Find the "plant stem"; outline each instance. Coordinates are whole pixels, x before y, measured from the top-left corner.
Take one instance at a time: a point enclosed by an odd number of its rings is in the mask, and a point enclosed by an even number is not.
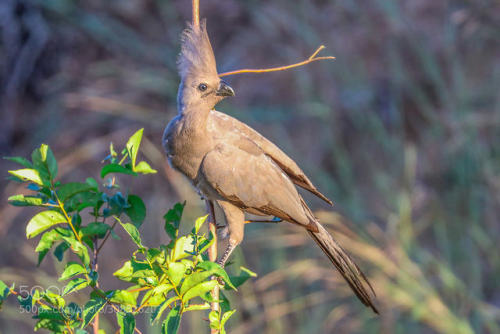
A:
[[[222,73],[218,75],[221,77],[238,74],[245,73],[265,73],[270,72],[281,71],[297,67],[303,66],[318,60],[325,60],[329,59],[333,60],[336,57],[329,56],[316,57],[319,52],[326,47],[322,44],[309,58],[301,62],[296,63],[288,65],[270,68],[264,69],[243,69]]]
[[[106,242],[110,235],[112,230],[113,230],[116,225],[118,221],[119,220],[115,220],[113,224],[109,230],[108,230],[106,235],[105,236],[103,240],[97,249],[97,255],[98,255],[105,242]]]
[[[215,262],[217,259],[217,229],[214,209],[213,202],[206,200],[206,209],[209,216],[209,231],[213,236],[214,240],[212,244],[208,250],[208,256],[210,261]],[[219,306],[219,287],[217,284],[213,289],[211,293],[214,302],[211,303],[211,311],[219,311],[220,307]],[[218,333],[218,329],[211,329],[212,334]]]
[[[93,253],[92,266],[94,271],[97,272],[98,270],[98,250],[97,245],[98,247],[97,241],[97,237],[96,235],[93,239],[93,249],[94,247]],[[99,312],[95,315],[93,323],[93,330],[94,334],[98,334],[99,330],[99,316],[100,316]],[[96,282],[96,288],[100,287],[99,286],[98,282]]]
[[[200,19],[199,12],[199,0],[192,0],[192,21],[193,27],[199,27],[199,17]]]
[[[83,245],[82,240],[74,227],[71,219],[64,208],[64,205],[60,200],[56,192],[55,188],[52,188],[53,192],[54,192],[57,203],[59,207],[67,221],[67,222],[71,228],[77,240]]]

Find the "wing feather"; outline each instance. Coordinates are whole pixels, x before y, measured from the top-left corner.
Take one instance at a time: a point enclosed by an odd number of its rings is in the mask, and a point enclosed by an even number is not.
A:
[[[200,171],[202,176],[198,186],[206,193],[214,193],[243,209],[251,209],[261,212],[266,215],[273,215],[291,222],[315,229],[314,223],[315,218],[304,209],[302,200],[291,180],[272,160],[250,141],[243,139],[235,145],[224,143],[218,144],[215,149],[206,154],[203,160]]]
[[[217,119],[212,123],[215,128],[223,129],[225,130],[218,133],[227,133],[227,131],[231,131],[239,137],[243,135],[258,145],[267,156],[275,162],[277,166],[285,172],[293,183],[302,188],[307,190],[331,205],[333,205],[332,201],[330,200],[318,190],[295,162],[274,144],[255,130],[236,119],[227,115],[214,110],[211,111],[211,116]]]

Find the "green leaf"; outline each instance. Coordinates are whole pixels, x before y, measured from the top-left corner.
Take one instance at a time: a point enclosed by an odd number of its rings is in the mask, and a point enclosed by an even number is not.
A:
[[[174,226],[169,223],[165,223],[164,228],[168,236],[172,239],[176,239],[178,233],[178,229],[175,229]]]
[[[184,203],[176,203],[173,208],[168,211],[164,216],[165,222],[168,223],[173,223],[173,224],[176,229],[179,227],[185,205],[185,201]]]
[[[36,169],[40,172],[41,178],[49,181],[54,179],[57,175],[57,163],[52,151],[48,145],[42,144],[38,149],[34,150],[31,156],[34,167]]]
[[[109,299],[113,302],[115,302],[123,305],[127,305],[136,306],[136,301],[137,295],[133,293],[126,290],[115,290],[113,293],[112,297]]]
[[[125,212],[132,222],[136,227],[140,227],[142,224],[146,216],[146,207],[144,203],[140,197],[135,195],[129,195],[127,199],[128,203],[131,206],[127,208],[126,207]]]
[[[184,303],[186,303],[191,299],[206,293],[209,291],[211,291],[214,287],[218,285],[218,284],[217,280],[213,280],[209,281],[203,282],[197,285],[196,285],[187,291],[182,297],[183,304]]]
[[[30,161],[23,157],[4,157],[5,160],[8,160],[19,164],[27,168],[33,169],[33,165]]]
[[[0,281],[0,307],[1,307],[4,300],[10,295],[11,291],[7,285],[1,280]]]
[[[226,312],[230,310],[230,303],[228,299],[223,292],[224,291],[219,291],[219,297],[220,303],[219,301],[220,308],[222,312]],[[211,297],[211,295],[209,294],[207,295]],[[205,300],[207,299],[205,298],[204,298]]]
[[[43,233],[37,246],[35,251],[39,253],[37,267],[41,263],[45,256],[56,241],[62,240],[63,236],[70,236],[72,232],[68,230],[60,228],[56,228],[44,233]],[[62,261],[62,255],[60,260],[58,261]],[[64,242],[63,245],[67,245]]]
[[[58,260],[60,262],[63,260],[64,254],[69,248],[70,247],[68,243],[64,242],[62,243],[60,243],[55,249],[53,253],[54,255]]]
[[[170,311],[168,315],[164,321],[162,325],[162,333],[165,334],[177,334],[178,329],[179,327],[182,314],[180,311],[180,305],[177,305]]]
[[[221,277],[227,285],[236,290],[230,281],[228,276],[224,269],[218,264],[210,261],[205,261],[200,263],[199,263],[195,269],[198,270],[200,269],[204,271],[197,271],[187,277],[184,281],[181,287],[180,293],[183,295],[190,289],[195,286],[204,281],[211,276],[214,275]]]
[[[194,233],[197,235],[201,227],[206,221],[208,217],[208,213],[207,215],[197,218],[195,222]]]
[[[73,237],[63,237],[64,240],[69,244],[72,251],[79,257],[83,264],[87,267],[89,267],[90,261],[90,260],[87,247],[77,240],[72,236]]]
[[[34,169],[20,169],[18,170],[12,170],[7,172],[10,173],[10,174],[22,180],[23,181],[30,181],[35,183],[39,185],[43,185],[44,184],[40,175],[39,171],[38,171]]]
[[[93,191],[98,192],[99,190],[99,185],[97,181],[93,178],[92,177],[88,177],[85,181],[86,184],[90,186],[91,186]]]
[[[202,236],[200,236],[197,238],[198,244],[198,251],[199,253],[203,253],[212,245],[215,240],[214,236],[212,232],[210,232],[210,236],[209,239],[206,238]]]
[[[173,289],[173,286],[170,284],[168,283],[164,283],[157,286],[152,290],[155,295],[158,295],[164,293],[169,293],[167,292]]]
[[[57,321],[49,319],[41,319],[35,324],[34,329],[34,331],[38,331],[40,329],[46,329],[53,333],[63,333],[66,329],[62,322]]]
[[[226,332],[224,326],[225,324],[229,319],[236,311],[237,310],[230,310],[232,311],[225,312],[222,316],[220,322],[220,334],[225,334]]]
[[[133,281],[137,281],[138,278],[150,278],[150,279],[154,278],[156,274],[147,263],[141,263],[133,260],[131,261],[126,261],[122,267],[112,274],[121,280],[129,282]]]
[[[100,222],[91,222],[86,226],[82,228],[81,227],[81,232],[86,236],[92,236],[96,235],[101,238],[105,236],[106,232],[111,228],[110,226],[104,223]]]
[[[209,303],[206,303],[202,304],[192,304],[188,306],[183,310],[185,311],[192,311],[203,310],[210,309],[210,305]]]
[[[81,274],[86,274],[87,270],[80,264],[75,262],[68,262],[64,270],[59,279],[59,281],[67,280],[68,279]]]
[[[169,264],[168,269],[168,275],[171,281],[174,285],[174,286],[178,286],[183,277],[186,270],[186,268],[184,264],[179,262],[173,262]]]
[[[236,288],[240,286],[252,277],[257,277],[257,274],[246,268],[242,266],[240,268],[240,274],[237,276],[229,276],[230,280],[232,283]]]
[[[129,139],[126,145],[126,148],[128,153],[131,160],[132,171],[133,169],[135,172],[136,160],[139,148],[142,138],[144,129],[142,128],[132,135]]]
[[[86,183],[72,182],[71,183],[67,183],[60,186],[57,190],[57,194],[59,198],[62,202],[65,202],[66,200],[79,193],[90,191],[95,191],[95,187]]]
[[[148,309],[151,309],[157,307],[162,304],[165,300],[166,296],[164,293],[155,293],[155,289],[151,289],[149,290],[144,294],[140,303],[141,306],[143,303],[147,303]]]
[[[150,262],[155,262],[164,263],[164,258],[165,260],[164,253],[162,250],[155,248],[149,248],[147,251],[147,257]]]
[[[132,275],[134,271],[133,267],[132,266],[131,261],[126,261],[121,268],[114,272],[113,275],[120,279],[125,281],[129,281],[129,279]]]
[[[181,236],[181,237],[177,239],[175,243],[174,248],[170,255],[172,261],[176,261],[188,255],[190,255],[184,252],[186,240],[187,240],[186,236]]]
[[[14,206],[40,206],[44,203],[43,202],[42,198],[33,196],[27,196],[20,194],[12,196],[11,195],[8,199],[9,203],[10,204]]]
[[[220,327],[220,323],[219,319],[220,315],[219,311],[215,310],[212,310],[209,314],[209,316],[210,328],[217,329],[221,328]]]
[[[176,301],[180,299],[179,298],[178,296],[176,296],[169,298],[169,299],[162,302],[153,312],[150,320],[152,324],[154,322],[161,318],[161,316],[164,311],[171,303]]]
[[[62,295],[64,296],[68,294],[82,289],[88,286],[90,284],[89,283],[86,279],[82,278],[74,278],[64,287]]]
[[[63,215],[56,211],[49,210],[45,211],[39,213],[32,218],[28,224],[26,228],[26,235],[28,239],[32,238],[42,232],[55,225],[67,222]]]
[[[143,161],[140,161],[135,167],[134,171],[138,173],[145,174],[152,174],[157,173],[157,170],[154,169],[150,167],[150,166],[147,162]]]
[[[139,232],[135,226],[133,224],[129,223],[122,223],[119,219],[115,217],[115,219],[117,219],[121,225],[130,236],[132,240],[139,248],[144,248],[144,245],[143,247]]]
[[[64,312],[68,315],[69,315],[70,319],[75,320],[76,320],[79,318],[81,318],[81,313],[82,311],[79,305],[73,302],[72,302],[64,308]]]
[[[83,321],[81,327],[82,329],[86,327],[93,319],[97,313],[101,311],[102,309],[106,304],[106,300],[98,296],[94,295],[85,305],[84,307],[82,317],[83,315]]]
[[[37,319],[50,319],[55,320],[64,321],[64,318],[59,311],[59,310],[52,308],[46,307],[42,307],[41,305],[38,310]]]
[[[53,179],[55,179],[57,175],[58,171],[58,169],[57,162],[53,153],[49,146],[42,144],[40,149],[43,155],[45,155],[45,161],[52,178]]]
[[[107,175],[111,173],[118,173],[132,175],[138,175],[132,170],[117,164],[113,163],[111,164],[105,165],[101,170],[101,178],[103,178]]]
[[[134,333],[135,325],[135,319],[133,315],[134,314],[128,313],[118,312],[117,315],[117,322],[120,327],[120,334],[132,334]]]
[[[58,309],[64,307],[65,303],[65,300],[59,295],[55,293],[51,292],[47,290],[42,296],[44,300],[48,302],[52,305],[58,308]]]

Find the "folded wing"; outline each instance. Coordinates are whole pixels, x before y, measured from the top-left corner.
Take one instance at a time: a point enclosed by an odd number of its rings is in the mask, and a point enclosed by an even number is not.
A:
[[[204,157],[200,170],[201,175],[199,187],[208,192],[215,192],[220,196],[240,208],[266,215],[272,215],[294,223],[302,225],[309,229],[316,231],[315,219],[310,212],[304,208],[303,202],[294,185],[290,179],[272,159],[265,154],[255,143],[243,137],[238,140],[232,140],[230,144],[224,142],[220,143]]]
[[[223,133],[226,135],[239,137],[243,136],[249,139],[259,146],[263,152],[278,165],[280,169],[284,171],[293,183],[307,190],[331,205],[333,205],[332,201],[320,192],[316,188],[305,174],[296,163],[274,144],[250,127],[234,118],[214,110],[211,110],[211,117],[215,118],[210,124],[215,131],[220,130],[219,133]]]

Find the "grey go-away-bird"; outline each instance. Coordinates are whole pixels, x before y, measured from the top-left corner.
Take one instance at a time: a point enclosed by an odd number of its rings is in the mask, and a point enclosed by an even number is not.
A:
[[[319,222],[297,191],[295,185],[307,190],[330,204],[330,200],[320,193],[294,161],[275,145],[247,125],[229,116],[214,110],[215,105],[226,97],[235,95],[233,89],[218,76],[216,62],[206,29],[206,24],[204,20],[200,26],[191,26],[183,32],[181,50],[178,61],[178,68],[181,79],[177,100],[178,115],[168,123],[163,136],[163,143],[170,165],[185,175],[204,198],[210,201],[220,208],[225,219],[229,239],[228,246],[218,263],[224,265],[234,248],[242,242],[244,234],[245,213],[263,216],[274,216],[304,228],[319,246],[342,275],[363,304],[378,312],[372,301],[373,289],[363,273],[350,257]]]

